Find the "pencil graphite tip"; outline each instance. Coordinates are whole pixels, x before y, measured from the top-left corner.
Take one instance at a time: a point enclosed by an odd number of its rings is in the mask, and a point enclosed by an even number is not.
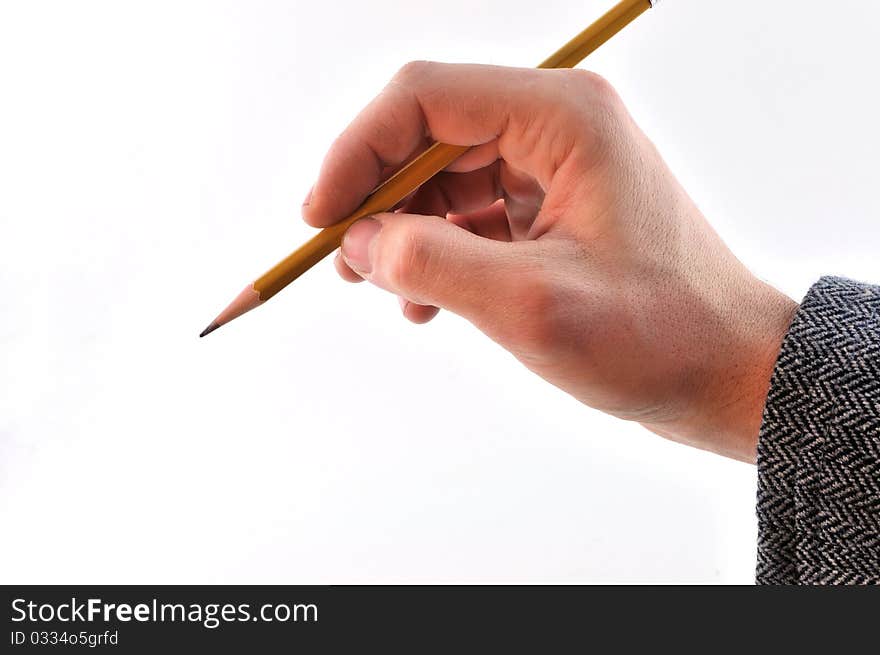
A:
[[[220,327],[220,324],[214,321],[206,327],[199,335],[200,338],[204,337]]]

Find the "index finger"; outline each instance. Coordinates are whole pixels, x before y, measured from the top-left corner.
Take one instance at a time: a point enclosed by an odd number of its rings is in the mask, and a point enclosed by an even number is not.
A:
[[[580,137],[593,133],[573,127],[571,118],[589,105],[582,96],[601,93],[602,79],[583,71],[526,69],[479,65],[464,65],[415,62],[405,66],[334,142],[326,155],[308,202],[303,208],[303,217],[312,226],[325,227],[343,219],[356,209],[381,180],[382,173],[389,167],[397,168],[423,148],[429,139],[457,145],[475,146],[498,139],[499,155],[517,168],[533,176],[546,188],[554,172]]]

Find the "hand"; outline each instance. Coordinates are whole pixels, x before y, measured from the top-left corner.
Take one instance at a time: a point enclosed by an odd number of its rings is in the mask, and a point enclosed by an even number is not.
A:
[[[310,225],[325,227],[348,215],[385,176],[434,141],[475,147],[405,201],[398,211],[358,221],[346,234],[336,268],[350,282],[365,279],[400,296],[404,315],[416,323],[429,321],[441,307],[462,315],[542,377],[591,406],[624,419],[635,420],[664,437],[747,461],[754,461],[762,411],[775,359],[797,304],[752,275],[725,246],[667,168],[650,141],[634,123],[616,94],[604,79],[582,70],[537,70],[418,62],[406,66],[331,146],[303,212]]]

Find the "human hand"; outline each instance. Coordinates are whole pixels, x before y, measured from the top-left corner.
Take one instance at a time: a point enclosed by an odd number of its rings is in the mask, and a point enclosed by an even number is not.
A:
[[[344,280],[369,281],[400,296],[404,315],[415,323],[427,322],[442,308],[464,316],[540,376],[591,406],[624,419],[634,420],[666,438],[752,462],[765,398],[779,346],[798,305],[751,274],[729,251],[670,172],[652,144],[636,126],[613,89],[601,78],[583,70],[539,70],[419,62],[407,65],[331,146],[302,213],[311,226],[326,227],[348,215],[386,175],[435,141],[475,147],[409,197],[397,211],[357,221],[346,234],[336,266]]]

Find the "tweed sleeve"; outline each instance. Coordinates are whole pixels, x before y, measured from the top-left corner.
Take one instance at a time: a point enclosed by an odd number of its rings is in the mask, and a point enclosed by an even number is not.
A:
[[[827,276],[812,287],[800,307],[785,338],[775,367],[759,434],[757,511],[759,528],[756,579],[759,584],[880,584],[880,287]]]

